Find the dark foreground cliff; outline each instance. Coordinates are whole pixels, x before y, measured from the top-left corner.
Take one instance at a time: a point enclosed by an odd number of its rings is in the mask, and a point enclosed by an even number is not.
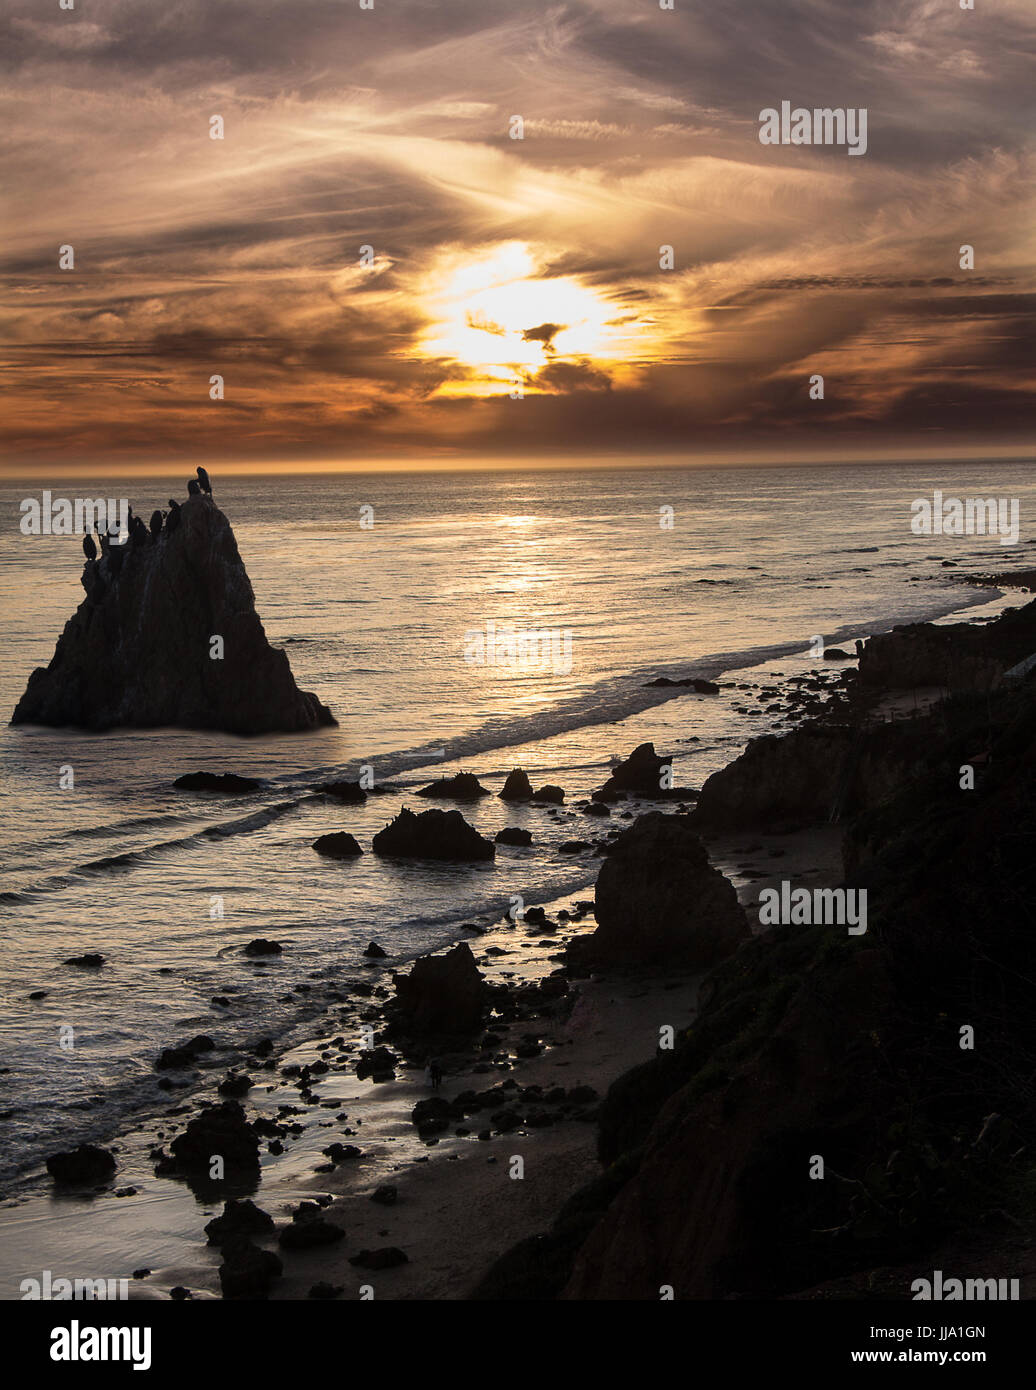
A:
[[[962,1276],[993,1278],[1010,1271],[1014,1246],[1031,1241],[1036,1214],[1036,1017],[1032,1008],[1036,883],[1036,682],[1030,677],[955,696],[913,726],[914,749],[887,749],[879,729],[883,775],[859,781],[845,832],[846,885],[869,892],[869,929],[860,937],[828,925],[779,927],[745,945],[709,977],[700,1014],[674,1048],[619,1079],[601,1104],[598,1144],[602,1175],[568,1199],[550,1229],[508,1251],[473,1292],[476,1299],[657,1299],[666,1285],[677,1299],[781,1298],[845,1281],[836,1297],[911,1297],[904,1270],[919,1259]],[[1014,639],[1018,617],[967,644],[984,673],[1005,631]],[[979,1243],[983,1267],[953,1267]],[[773,753],[775,785],[786,773],[784,750]],[[765,776],[766,752],[751,761],[755,778]],[[832,804],[826,796],[815,807],[827,819]]]
[[[86,597],[64,627],[49,667],[35,669],[10,722],[92,729],[169,726],[219,730],[244,735],[301,731],[337,723],[315,694],[298,690],[285,652],[270,646],[255,607],[255,597],[229,521],[207,496],[195,496],[180,506],[178,526],[119,548],[123,553],[86,561],[82,578]]]

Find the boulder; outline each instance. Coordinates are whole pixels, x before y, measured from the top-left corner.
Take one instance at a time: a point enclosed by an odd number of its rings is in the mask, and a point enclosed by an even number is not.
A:
[[[257,938],[248,943],[242,951],[246,956],[253,957],[268,955],[278,955],[282,953],[282,946],[277,942],[271,939]]]
[[[170,1144],[171,1157],[160,1161],[156,1171],[159,1176],[180,1175],[207,1179],[213,1154],[223,1158],[226,1179],[255,1179],[259,1172],[259,1141],[251,1125],[247,1123],[243,1109],[237,1101],[227,1100],[220,1104],[205,1107]]]
[[[265,1299],[273,1281],[283,1273],[283,1263],[276,1253],[262,1249],[246,1239],[236,1239],[224,1248],[224,1259],[218,1270],[223,1298],[228,1300],[237,1299]]]
[[[217,1088],[218,1094],[228,1097],[238,1097],[246,1095],[254,1084],[252,1078],[243,1073],[229,1072]]]
[[[507,827],[500,830],[495,837],[495,843],[513,846],[527,846],[532,844],[532,836],[530,831],[517,827]]]
[[[490,794],[489,790],[481,785],[475,775],[470,773],[459,773],[452,777],[439,779],[419,790],[416,795],[428,798],[434,798],[464,800],[474,800]]]
[[[101,953],[86,953],[79,956],[66,959],[64,963],[81,968],[87,968],[94,969],[99,968],[104,964],[105,958]]]
[[[257,780],[233,774],[218,774],[200,771],[181,776],[174,781],[174,788],[181,790],[190,790],[209,791],[231,795],[248,793],[259,789],[261,784]]]
[[[501,799],[511,802],[527,801],[532,799],[534,792],[528,776],[523,769],[518,768],[511,771],[506,778],[504,787],[499,795]]]
[[[210,1245],[221,1246],[231,1241],[257,1234],[266,1234],[274,1230],[274,1222],[272,1217],[249,1200],[230,1199],[224,1203],[223,1213],[209,1221],[204,1228]]]
[[[719,685],[711,681],[701,678],[672,679],[667,677],[659,677],[645,683],[645,688],[651,688],[680,687],[692,689],[697,693],[713,695],[718,694],[720,689]]]
[[[371,941],[362,953],[366,957],[378,959],[382,959],[387,958],[388,953],[376,943]]]
[[[616,839],[598,875],[596,887],[597,930],[588,938],[577,938],[568,949],[569,961],[578,965],[674,965],[691,970],[707,970],[733,952],[750,933],[732,884],[709,863],[708,854],[686,818],[656,812],[640,817]]]
[[[369,1077],[375,1082],[395,1080],[395,1069],[398,1059],[388,1048],[382,1046],[372,1049],[364,1049],[357,1055],[356,1072],[358,1079],[365,1079]]]
[[[560,805],[564,803],[565,792],[561,787],[553,784],[545,784],[534,793],[533,800],[537,802]]]
[[[466,822],[459,811],[430,810],[416,815],[404,807],[390,825],[378,832],[371,841],[374,852],[381,855],[453,861],[491,860],[495,854],[494,846]]]
[[[198,1035],[175,1047],[164,1049],[154,1064],[155,1070],[179,1069],[195,1066],[198,1056],[215,1049],[215,1042],[206,1035]]]
[[[376,1270],[389,1269],[408,1262],[408,1258],[402,1250],[396,1247],[386,1247],[373,1250],[362,1250],[355,1256],[350,1258],[349,1262],[352,1266]]]
[[[229,522],[208,496],[191,496],[179,507],[179,524],[140,546],[123,545],[84,566],[85,599],[64,627],[49,667],[33,670],[11,722],[103,730],[116,727],[171,727],[220,730],[243,735],[310,730],[337,723],[316,696],[298,689],[285,652],[270,646],[255,607],[255,597]],[[223,638],[222,660],[211,660],[213,635]]]
[[[393,1020],[404,1032],[416,1034],[470,1034],[480,1027],[485,999],[485,985],[469,946],[461,942],[444,955],[426,957],[416,961],[409,975],[393,974],[396,997],[392,1007]]]
[[[324,834],[314,841],[312,847],[316,852],[327,857],[338,859],[349,859],[360,855],[364,852],[350,832],[340,832]]]
[[[363,804],[367,798],[367,793],[359,782],[343,781],[335,781],[318,785],[316,790],[324,794],[331,796],[340,801],[351,804]]]
[[[671,780],[672,758],[656,754],[653,743],[648,742],[638,746],[628,758],[615,765],[610,776],[600,791],[601,797],[607,797],[612,793],[623,791],[638,793],[655,798],[668,789],[663,786],[663,774],[668,773]]]
[[[59,1185],[92,1186],[107,1182],[115,1174],[117,1164],[114,1155],[109,1151],[90,1144],[82,1144],[77,1149],[52,1155],[46,1159],[47,1171]]]

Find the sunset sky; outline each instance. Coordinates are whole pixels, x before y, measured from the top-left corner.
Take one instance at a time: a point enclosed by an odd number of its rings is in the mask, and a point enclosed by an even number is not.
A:
[[[0,27],[0,147],[3,211],[3,456],[7,470],[181,463],[318,465],[603,458],[790,457],[1005,451],[1030,444],[1036,335],[1033,81],[1036,9],[1031,0],[875,0],[676,0],[673,12],[650,0],[378,0],[366,11],[354,0],[75,0],[8,0]],[[868,151],[759,143],[759,112],[784,100],[806,107],[868,108]],[[226,400],[209,400],[209,377],[224,376]],[[825,400],[809,400],[812,373],[825,376]],[[75,270],[57,268],[63,244],[74,246]],[[963,243],[975,246],[975,269],[958,267]],[[225,139],[209,139],[210,116],[223,116]],[[674,269],[659,269],[660,246],[673,246]],[[508,136],[514,115],[524,118],[524,140]]]

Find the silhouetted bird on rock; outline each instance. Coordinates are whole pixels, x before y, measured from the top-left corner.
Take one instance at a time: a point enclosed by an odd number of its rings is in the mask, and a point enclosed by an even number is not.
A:
[[[196,470],[199,484],[202,492],[207,495],[212,496],[212,488],[208,473],[204,467],[198,466]]]
[[[150,517],[149,528],[152,537],[156,540],[161,532],[163,523],[163,512],[159,509],[155,509]]]
[[[199,484],[196,480],[192,479],[188,483],[188,492],[190,496],[198,496],[202,493]]]
[[[84,535],[82,544],[84,553],[88,561],[92,561],[96,559],[97,555],[97,547],[91,535],[88,533]]]

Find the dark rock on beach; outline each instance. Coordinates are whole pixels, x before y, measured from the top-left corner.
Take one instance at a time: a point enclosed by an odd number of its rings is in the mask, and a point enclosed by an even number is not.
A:
[[[517,827],[507,827],[500,830],[495,837],[495,843],[513,846],[527,846],[532,844],[532,835],[530,831]]]
[[[230,1072],[219,1084],[217,1088],[218,1093],[223,1096],[235,1098],[245,1096],[254,1084],[251,1077],[242,1073]]]
[[[227,1300],[240,1299],[265,1299],[273,1281],[283,1273],[283,1263],[277,1253],[260,1248],[247,1239],[237,1238],[224,1246],[224,1259],[218,1271],[223,1298]]]
[[[101,953],[87,953],[80,956],[66,959],[65,964],[83,968],[87,968],[94,969],[99,968],[104,964],[105,958]]]
[[[174,1047],[164,1049],[154,1064],[155,1070],[181,1069],[194,1066],[199,1056],[215,1049],[215,1042],[206,1035],[198,1035],[184,1043]]]
[[[419,790],[416,795],[428,798],[463,800],[474,800],[492,793],[481,785],[475,775],[470,773],[459,773],[452,777],[439,779]]]
[[[500,793],[498,798],[511,802],[518,802],[531,800],[533,796],[533,789],[528,776],[524,770],[519,768],[511,771],[506,778],[504,787]]]
[[[337,859],[347,859],[361,855],[363,850],[352,835],[347,832],[333,832],[321,836],[313,842],[312,848],[318,853],[324,856]]]
[[[731,883],[709,863],[707,852],[686,819],[655,812],[639,818],[616,839],[600,871],[596,887],[597,930],[588,938],[577,938],[569,945],[568,958],[574,964],[678,965],[689,970],[707,969],[733,952],[749,934],[746,920]]]
[[[205,772],[196,772],[178,777],[173,785],[179,790],[188,790],[209,791],[231,795],[251,792],[259,789],[261,784],[256,780],[234,774],[217,774]]]
[[[387,958],[388,953],[376,943],[371,941],[362,953],[365,957],[380,959]]]
[[[347,804],[363,804],[367,798],[367,792],[358,782],[344,781],[335,781],[318,785],[317,790]]]
[[[399,1060],[391,1050],[383,1046],[372,1049],[365,1049],[360,1052],[356,1065],[356,1076],[361,1080],[368,1077],[376,1083],[395,1080],[395,1068]]]
[[[257,938],[247,944],[243,949],[243,954],[250,957],[256,957],[268,955],[278,955],[282,953],[282,946],[273,939]]]
[[[237,1101],[227,1100],[220,1104],[206,1107],[188,1123],[185,1131],[170,1143],[171,1157],[160,1159],[155,1173],[160,1176],[185,1176],[208,1179],[213,1155],[222,1158],[227,1179],[255,1179],[259,1172],[259,1141],[253,1128],[246,1120],[243,1109]]]
[[[381,855],[455,861],[479,861],[494,858],[494,846],[466,822],[459,811],[430,810],[416,815],[404,807],[394,821],[375,835],[372,842],[374,852]]]
[[[114,1155],[109,1151],[94,1145],[84,1144],[73,1150],[52,1155],[46,1159],[47,1171],[59,1185],[76,1186],[92,1186],[107,1182],[114,1175],[117,1165]]]
[[[444,955],[426,957],[416,961],[409,975],[393,974],[396,998],[390,1006],[393,1026],[403,1032],[418,1035],[457,1035],[474,1033],[480,1026],[486,998],[485,985],[468,944],[460,943]]]
[[[719,693],[720,687],[714,682],[701,678],[674,679],[666,677],[659,677],[645,683],[645,688],[655,688],[678,687],[693,689],[696,693],[714,695]]]
[[[206,495],[191,496],[179,507],[177,528],[163,530],[152,545],[117,547],[101,558],[87,561],[82,580],[87,595],[64,628],[49,666],[33,671],[11,722],[103,730],[116,727],[172,727],[221,730],[242,735],[310,730],[337,722],[315,695],[297,689],[286,653],[270,646],[255,608],[254,594],[228,520]],[[213,635],[223,638],[222,659],[211,659]]]
[[[204,1228],[210,1245],[221,1246],[229,1241],[258,1234],[267,1234],[274,1230],[274,1222],[272,1217],[248,1199],[226,1201],[221,1215],[210,1220]]]
[[[546,784],[534,792],[533,801],[541,803],[559,805],[564,804],[565,792],[561,787],[554,784]]]
[[[389,1269],[409,1262],[408,1258],[402,1250],[396,1247],[384,1247],[373,1250],[361,1250],[357,1255],[350,1258],[349,1263],[355,1267],[377,1270]]]
[[[621,791],[638,793],[651,797],[657,797],[665,790],[664,781],[671,781],[672,758],[656,754],[653,743],[644,743],[636,748],[627,759],[614,766],[611,775],[600,790],[602,797]]]

